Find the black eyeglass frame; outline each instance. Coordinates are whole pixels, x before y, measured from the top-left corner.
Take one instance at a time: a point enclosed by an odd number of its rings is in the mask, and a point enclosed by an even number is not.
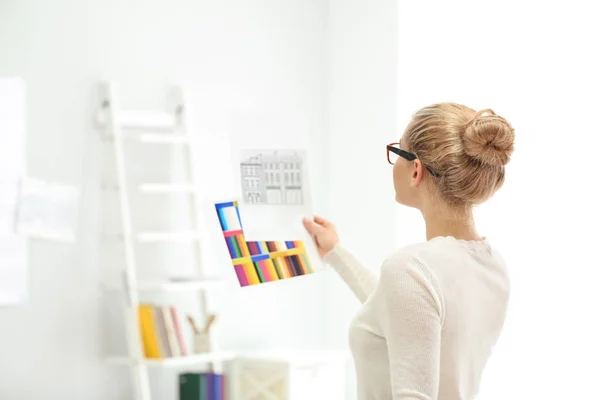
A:
[[[393,165],[390,159],[389,154],[390,151],[395,154],[409,161],[413,161],[419,157],[415,154],[404,150],[399,147],[400,143],[396,143],[392,143],[387,145],[387,150],[386,154],[388,162]],[[440,176],[429,167],[423,164],[427,170],[431,173],[431,175],[435,177]]]

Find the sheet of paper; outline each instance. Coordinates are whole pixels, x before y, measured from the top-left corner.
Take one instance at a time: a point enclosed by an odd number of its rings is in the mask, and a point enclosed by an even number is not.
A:
[[[233,190],[228,192],[213,189],[205,199],[204,206],[211,244],[215,254],[215,263],[224,266],[239,286],[252,286],[256,284],[289,279],[321,272],[324,268],[312,239],[301,225],[303,217],[312,215],[312,198],[309,173],[310,156],[308,143],[309,129],[302,123],[307,121],[305,116],[275,111],[262,113],[255,110],[238,111],[230,113],[228,124],[230,155],[220,161],[221,167],[214,174],[231,178]]]
[[[19,188],[20,182],[25,173],[25,87],[23,81],[18,78],[0,78],[0,307],[19,304],[25,301],[28,296],[27,263],[27,238],[18,235],[15,231]]]
[[[32,178],[27,178],[22,181],[19,199],[16,229],[17,233],[37,238],[69,242],[73,242],[76,236],[78,221],[78,212],[79,190],[72,186],[47,182]]]
[[[7,182],[0,184],[0,296],[0,306],[16,305],[27,300],[28,293],[27,254],[27,241],[25,237],[20,236],[15,233],[15,222],[17,194],[17,183],[6,184]]]
[[[244,231],[248,240],[265,240],[269,238],[276,238],[290,240],[301,238],[305,234],[301,222],[302,218],[312,213],[310,189],[306,167],[306,151],[302,149],[277,149],[273,150],[263,149],[240,149],[239,154],[239,176],[238,181],[240,185],[241,197],[240,212],[244,213]]]
[[[0,78],[0,182],[15,182],[24,175],[25,167],[25,89],[24,82],[19,78]]]
[[[27,242],[21,237],[13,236],[9,237],[0,237],[0,307],[20,304],[27,301],[28,297],[27,248]]]

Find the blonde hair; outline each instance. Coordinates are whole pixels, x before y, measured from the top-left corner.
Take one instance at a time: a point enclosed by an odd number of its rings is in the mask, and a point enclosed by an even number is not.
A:
[[[505,175],[505,166],[509,161],[514,149],[514,129],[506,120],[489,109],[477,111],[463,105],[452,103],[442,103],[425,107],[415,113],[404,134],[404,142],[408,149],[417,155],[424,165],[434,171],[436,175],[431,178],[441,199],[453,206],[468,206],[482,203],[492,196],[504,183]]]

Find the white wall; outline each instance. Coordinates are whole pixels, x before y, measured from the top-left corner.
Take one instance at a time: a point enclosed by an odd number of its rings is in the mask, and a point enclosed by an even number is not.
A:
[[[216,116],[232,109],[250,112],[281,111],[297,114],[312,146],[315,161],[324,158],[325,27],[326,3],[317,0],[287,1],[117,1],[1,1],[0,6],[0,75],[21,75],[28,85],[27,168],[34,177],[80,186],[83,191],[79,240],[75,246],[34,241],[31,245],[31,301],[20,307],[0,310],[0,399],[115,399],[130,396],[126,373],[103,365],[104,338],[101,317],[104,303],[99,289],[101,252],[98,246],[99,210],[98,176],[100,171],[99,142],[90,118],[97,105],[97,83],[103,79],[114,79],[120,84],[124,107],[163,108],[167,86],[173,82],[185,82],[198,102],[194,111],[205,126],[226,127]],[[295,281],[283,289],[275,286],[223,300],[224,312],[222,316],[223,346],[243,349],[275,346],[312,347],[323,344],[320,280]],[[325,164],[313,163],[314,193],[325,193]],[[316,195],[317,208],[327,207],[322,196]],[[169,393],[160,393],[159,398],[169,399]]]
[[[384,258],[398,246],[395,228],[395,215],[396,209],[391,181],[391,167],[386,161],[385,146],[399,138],[396,117],[397,88],[396,84],[398,43],[397,36],[397,9],[395,0],[331,0],[329,11],[329,49],[328,154],[328,167],[331,172],[329,184],[329,212],[327,216],[336,224],[343,243],[377,275]],[[334,348],[348,349],[347,332],[349,323],[360,305],[339,278],[331,273],[327,288],[328,344]],[[348,398],[355,398],[353,366],[349,366]]]
[[[597,5],[577,0],[569,3],[505,1],[501,2],[460,0],[451,2],[431,1],[400,3],[399,22],[398,115],[404,126],[413,111],[427,104],[442,101],[462,102],[477,109],[492,108],[512,122],[516,129],[516,151],[507,171],[506,185],[493,200],[478,210],[480,233],[487,236],[504,254],[512,274],[513,294],[506,329],[485,373],[480,400],[525,399],[600,398],[597,382],[600,328],[596,318],[600,295],[597,287],[600,275],[597,247],[599,217],[596,169],[600,133],[596,120],[600,104],[597,94],[600,89],[599,64],[596,51],[600,29],[593,16],[597,14]],[[402,242],[420,239],[403,222],[407,218],[403,209],[398,221]]]
[[[597,114],[599,82],[594,40],[599,34],[592,7],[582,0],[569,3],[569,8],[516,2],[434,1],[399,3],[391,0],[271,1],[230,1],[113,2],[61,2],[5,1],[0,4],[0,75],[22,75],[28,82],[28,169],[34,176],[82,186],[84,193],[79,246],[32,242],[31,299],[24,307],[0,310],[0,351],[0,398],[127,398],[126,377],[100,363],[103,347],[97,237],[99,197],[95,180],[99,171],[96,134],[90,122],[98,79],[115,78],[122,84],[126,106],[162,107],[164,90],[171,81],[186,81],[199,101],[198,116],[206,109],[283,110],[305,116],[302,123],[309,127],[315,162],[315,193],[328,193],[330,197],[317,196],[317,209],[337,223],[342,239],[376,274],[384,257],[397,247],[422,238],[424,230],[418,213],[394,205],[390,168],[386,163],[383,146],[398,139],[412,112],[425,104],[448,100],[463,102],[476,108],[493,107],[517,127],[517,150],[502,192],[478,211],[480,229],[505,253],[513,274],[513,299],[506,330],[485,375],[481,398],[598,398],[595,380],[599,331],[594,321],[599,264],[594,254],[599,197],[593,194],[598,129],[592,118]],[[290,297],[274,286],[258,296],[248,294],[225,301],[223,344],[243,349],[277,345],[347,347],[347,326],[359,305],[336,275],[329,273],[321,279],[294,282]],[[206,112],[205,125],[221,126],[219,119]],[[348,398],[353,398],[354,382],[348,382]],[[237,313],[232,309],[236,302],[245,306]],[[257,312],[270,306],[271,314]]]
[[[513,274],[513,297],[505,331],[485,373],[480,398],[485,399],[518,398],[598,398],[595,375],[600,349],[597,340],[600,332],[594,317],[600,298],[596,289],[599,263],[593,249],[599,217],[596,205],[600,202],[594,188],[599,131],[594,119],[599,105],[597,95],[600,84],[594,40],[599,34],[591,2],[577,1],[567,5],[541,3],[460,1],[399,2],[385,1],[334,1],[330,1],[329,88],[328,117],[330,182],[329,217],[337,223],[343,242],[377,273],[381,261],[392,249],[424,238],[424,227],[419,213],[394,205],[389,172],[383,158],[384,145],[398,138],[414,110],[438,101],[459,101],[476,108],[493,108],[511,121],[517,129],[516,154],[508,168],[506,185],[490,202],[476,210],[480,229],[504,253]],[[328,343],[335,348],[347,347],[347,327],[359,304],[333,273],[328,284]],[[349,398],[355,388],[349,383]]]

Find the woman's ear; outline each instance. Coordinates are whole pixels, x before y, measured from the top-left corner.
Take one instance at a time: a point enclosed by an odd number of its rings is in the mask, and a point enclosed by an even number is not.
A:
[[[411,179],[411,186],[413,187],[417,187],[421,182],[423,178],[423,167],[422,162],[418,159],[413,160],[413,165]]]

